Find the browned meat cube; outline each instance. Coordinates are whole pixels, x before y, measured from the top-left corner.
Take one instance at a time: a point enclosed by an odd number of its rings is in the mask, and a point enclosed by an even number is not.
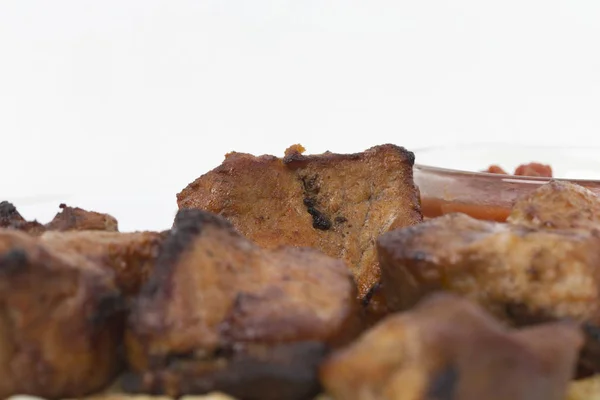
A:
[[[356,296],[356,288],[349,271],[342,261],[324,255],[314,249],[282,247],[272,250],[263,249],[244,238],[224,218],[199,210],[179,210],[172,230],[164,243],[153,272],[132,310],[128,325],[127,352],[132,371],[123,382],[128,391],[162,393],[170,395],[197,394],[220,391],[246,399],[308,399],[319,391],[317,368],[329,347],[345,344],[356,335],[361,327]]]
[[[118,350],[122,342],[123,324],[122,302],[119,291],[114,283],[112,274],[79,255],[56,252],[40,243],[38,239],[24,233],[12,230],[0,230],[0,399],[15,394],[28,394],[53,399],[85,395],[101,389],[112,381],[122,366]]]
[[[112,270],[115,274],[116,283],[123,293],[127,295],[134,295],[138,293],[139,289],[146,281],[154,264],[163,240],[168,233],[150,232],[140,232],[124,233],[100,231],[78,231],[62,232],[48,231],[41,235],[40,239],[46,245],[59,252],[74,252],[87,258],[102,267]]]
[[[562,400],[575,366],[578,351],[582,343],[582,334],[575,325],[562,323],[546,324],[522,330],[508,330],[474,304],[451,295],[434,295],[409,312],[389,316],[348,347],[334,354],[321,368],[321,377],[327,392],[336,400],[440,400],[444,399],[467,400]]]
[[[407,310],[429,293],[442,290],[448,290],[466,297],[480,304],[495,316],[512,324],[523,325],[560,318],[571,318],[585,323],[589,336],[582,364],[594,370],[600,370],[600,264],[600,237],[568,231],[550,230],[538,230],[506,224],[477,220],[462,214],[452,214],[425,222],[415,227],[400,229],[383,235],[377,243],[381,263],[383,288],[389,308],[393,310]]]
[[[110,215],[91,211],[87,211],[77,207],[70,207],[62,203],[59,207],[63,210],[58,213],[51,222],[46,225],[47,230],[60,231],[78,231],[93,230],[118,232],[118,223],[116,219]]]
[[[42,224],[36,221],[26,221],[17,210],[13,204],[3,200],[0,204],[0,228],[14,229],[27,232],[34,235],[39,235],[47,229]]]
[[[579,185],[566,182],[553,181],[541,186],[530,194],[518,200],[514,206],[510,215],[507,220],[510,223],[534,228],[555,229],[579,229],[587,231],[597,231],[600,227],[600,198],[593,192]]]
[[[395,230],[380,237],[378,244],[385,293],[390,308],[394,310],[405,310],[413,306],[421,298],[432,291],[449,290],[471,298],[504,320],[524,323],[521,317],[533,318],[537,315],[590,319],[599,323],[600,294],[598,290],[600,275],[600,239],[587,235],[564,231],[537,230],[506,224],[477,220],[463,214],[451,214],[421,223],[414,227]]]
[[[412,168],[415,156],[403,148],[392,145],[376,146],[362,153],[345,155],[329,153],[305,156],[300,153],[305,149],[298,145],[288,149],[283,159],[272,156],[255,156],[239,153],[229,153],[222,165],[202,176],[178,194],[179,208],[198,208],[222,215],[232,222],[236,229],[261,246],[273,249],[282,245],[315,247],[330,256],[343,259],[351,269],[358,285],[360,298],[364,297],[378,280],[380,275],[374,244],[380,234],[394,228],[411,225],[422,221],[418,191],[413,182]]]

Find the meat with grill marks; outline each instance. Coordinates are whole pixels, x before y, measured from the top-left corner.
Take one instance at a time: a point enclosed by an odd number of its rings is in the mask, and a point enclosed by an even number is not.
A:
[[[224,218],[199,210],[186,209],[178,211],[173,228],[165,240],[150,278],[133,306],[128,324],[126,347],[131,371],[122,382],[129,392],[160,393],[174,396],[221,391],[242,399],[310,399],[320,390],[316,369],[329,349],[348,343],[361,329],[355,285],[350,272],[341,260],[331,258],[313,249],[285,247],[274,249],[263,249],[240,235]]]
[[[522,329],[508,329],[475,304],[454,295],[436,294],[422,301],[411,311],[389,316],[346,348],[337,352],[323,364],[320,374],[326,391],[335,400],[447,400],[563,400],[569,380],[573,375],[578,353],[583,341],[581,332],[574,323],[550,323]]]

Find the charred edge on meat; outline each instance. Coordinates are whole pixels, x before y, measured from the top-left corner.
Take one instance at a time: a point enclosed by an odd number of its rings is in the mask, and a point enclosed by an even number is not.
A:
[[[7,218],[14,215],[18,214],[16,207],[11,203],[7,201],[3,201],[1,202],[0,203],[0,219]]]
[[[454,365],[450,365],[440,371],[435,375],[428,388],[426,398],[428,400],[454,400],[456,396],[455,395],[456,389],[459,379],[459,374],[458,370]]]
[[[553,321],[557,318],[541,311],[537,311],[533,312],[528,308],[526,304],[522,303],[509,302],[504,305],[504,309],[506,316],[517,323],[522,326],[529,326]]]
[[[582,324],[582,329],[585,334],[591,339],[595,341],[600,343],[600,327],[594,325],[590,323],[587,322]]]
[[[99,300],[93,314],[91,315],[89,320],[92,325],[100,325],[116,316],[123,316],[127,310],[127,304],[124,298],[119,291],[115,290],[114,292],[108,293],[102,296]]]
[[[374,295],[378,293],[381,289],[381,282],[377,282],[371,287],[362,299],[361,301],[363,306],[366,307],[368,306],[370,302]]]
[[[317,182],[318,176],[317,175],[310,177],[300,177],[303,185],[304,198],[303,202],[307,209],[307,212],[313,217],[313,228],[321,230],[329,230],[332,225],[330,218],[326,216],[323,212],[317,209],[317,201],[316,197],[320,190],[319,186]]]
[[[12,249],[2,256],[0,256],[0,272],[7,273],[13,273],[18,271],[26,265],[28,261],[28,256],[24,249],[16,248]]]
[[[243,350],[230,356],[226,369],[214,372],[211,378],[212,384],[208,386],[200,380],[189,381],[189,387],[183,389],[185,395],[208,390],[215,390],[230,394],[234,397],[246,399],[277,400],[281,399],[300,400],[313,398],[322,390],[317,375],[318,367],[329,351],[328,347],[320,342],[299,342],[287,344],[276,345],[264,351],[266,349]]]
[[[200,236],[206,226],[212,225],[235,232],[234,227],[224,218],[208,212],[196,209],[182,209],[177,212],[172,229],[167,235],[160,248],[158,256],[151,276],[141,291],[142,295],[152,295],[161,287],[169,287],[162,282],[168,279],[170,272],[181,256],[198,236]]]

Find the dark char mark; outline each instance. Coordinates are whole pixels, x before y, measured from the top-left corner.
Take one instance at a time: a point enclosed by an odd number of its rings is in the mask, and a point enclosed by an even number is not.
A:
[[[318,377],[318,368],[331,349],[323,343],[311,341],[293,343],[265,345],[251,345],[246,348],[226,349],[217,352],[207,359],[198,359],[195,354],[173,355],[167,368],[157,368],[145,373],[129,372],[122,376],[121,383],[126,392],[133,393],[168,394],[174,397],[202,394],[217,391],[225,393],[242,400],[311,400],[322,390]]]
[[[321,230],[329,230],[332,225],[330,218],[326,216],[323,212],[317,209],[317,204],[316,195],[319,193],[320,189],[317,182],[318,176],[304,177],[301,178],[303,184],[304,196],[303,202],[307,209],[307,212],[313,217],[313,228]]]
[[[459,378],[459,373],[456,367],[451,364],[439,372],[435,375],[428,388],[426,398],[428,400],[455,400],[456,389]]]
[[[115,290],[100,297],[94,311],[90,317],[90,323],[96,326],[100,326],[110,319],[117,317],[124,317],[127,307],[126,301],[118,290]]]
[[[165,285],[163,281],[168,280],[169,274],[179,258],[202,232],[207,225],[211,225],[235,232],[235,228],[224,218],[212,213],[196,209],[182,209],[177,212],[172,229],[170,230],[162,244],[151,276],[147,283],[141,290],[141,295],[153,295],[161,286],[166,288],[170,285]]]
[[[11,203],[7,201],[3,201],[1,202],[0,203],[0,218],[4,218],[8,217],[17,213],[16,207]]]
[[[200,393],[214,390],[221,391],[239,399],[248,400],[306,400],[311,399],[321,392],[321,388],[318,377],[318,367],[330,350],[324,343],[307,341],[296,343],[273,345],[266,348],[240,352],[230,357],[227,368],[214,373],[205,380],[189,380],[190,387],[184,388],[184,393]]]
[[[378,293],[381,289],[381,282],[377,282],[372,286],[362,299],[361,301],[363,306],[366,307],[368,306],[370,302],[374,295]]]
[[[26,265],[28,261],[28,257],[25,251],[19,248],[14,248],[16,249],[12,249],[0,257],[0,273],[11,273],[16,272],[22,268]]]

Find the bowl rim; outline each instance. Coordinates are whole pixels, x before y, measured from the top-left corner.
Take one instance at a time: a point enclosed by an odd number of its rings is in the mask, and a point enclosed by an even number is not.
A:
[[[592,146],[576,146],[550,145],[514,144],[503,142],[477,142],[465,144],[459,143],[427,146],[411,150],[415,157],[414,169],[437,173],[438,174],[459,176],[466,177],[483,177],[505,182],[524,183],[530,183],[534,184],[545,183],[552,181],[568,182],[586,184],[600,184],[600,179],[580,179],[540,177],[508,174],[498,174],[480,171],[470,171],[452,168],[438,167],[419,163],[417,157],[419,153],[459,148],[463,149],[468,148],[476,149],[477,148],[494,146],[496,148],[500,147],[505,148],[535,149],[540,150],[592,151],[597,150],[600,154],[600,147]]]

